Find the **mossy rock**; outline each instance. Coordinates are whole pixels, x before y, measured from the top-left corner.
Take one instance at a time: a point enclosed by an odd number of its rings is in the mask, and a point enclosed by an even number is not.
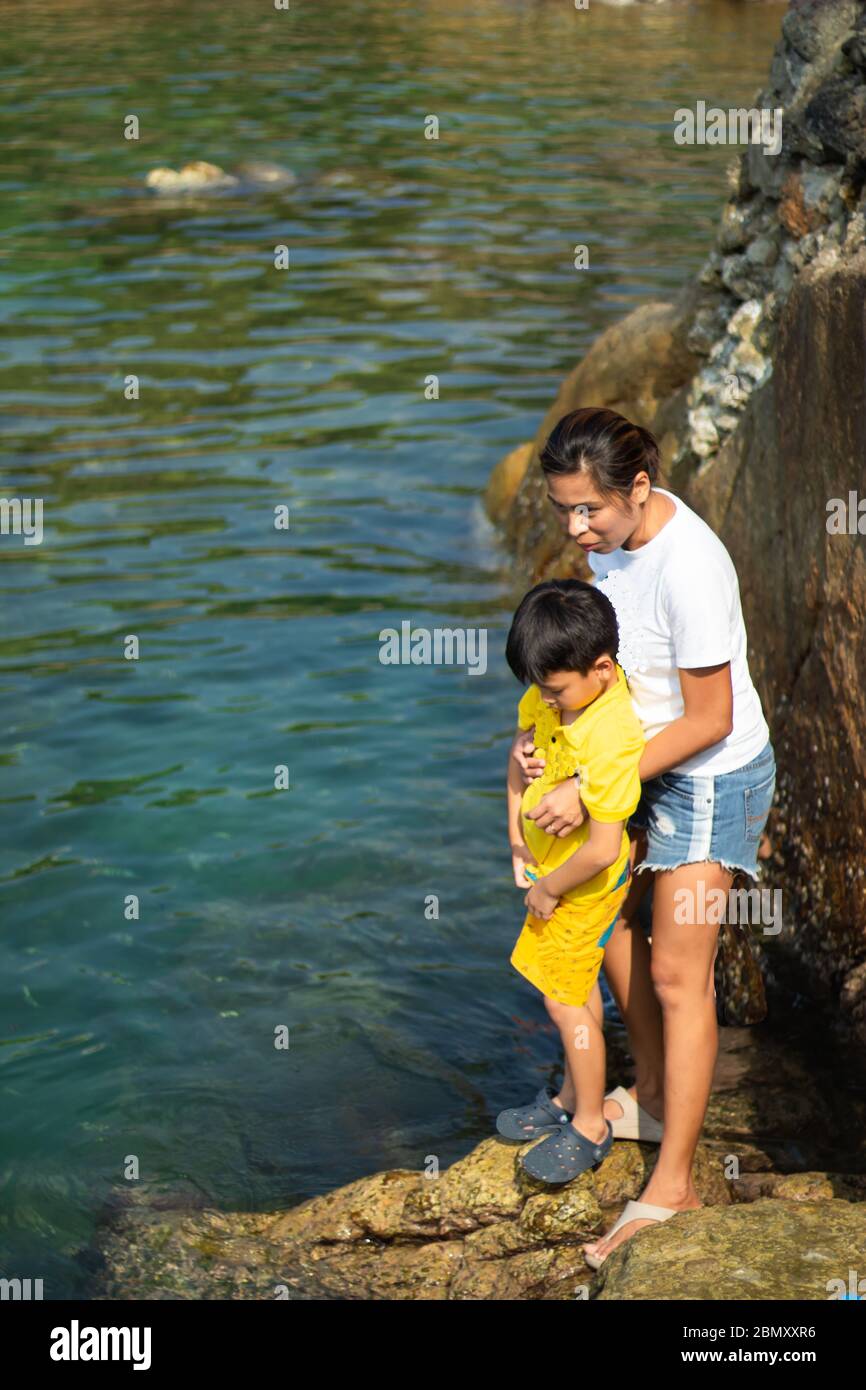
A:
[[[602,1300],[827,1300],[834,1296],[834,1280],[848,1284],[850,1270],[866,1271],[866,1204],[839,1200],[798,1201],[772,1198],[745,1204],[702,1208],[641,1229],[606,1259],[599,1272],[598,1298]]]

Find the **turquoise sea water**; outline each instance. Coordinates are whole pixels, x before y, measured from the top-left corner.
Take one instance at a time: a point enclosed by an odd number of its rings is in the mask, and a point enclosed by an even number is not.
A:
[[[142,1184],[233,1209],[282,1207],[380,1168],[451,1162],[489,1131],[498,1108],[534,1095],[557,1056],[541,1001],[507,963],[523,914],[510,874],[504,829],[503,764],[520,692],[501,655],[518,591],[478,500],[494,462],[535,430],[561,379],[600,330],[646,299],[671,296],[701,263],[719,213],[730,151],[673,145],[672,112],[683,103],[747,104],[762,83],[783,8],[716,2],[643,10],[536,3],[302,3],[274,14],[256,2],[1,5],[7,100],[0,121],[0,399],[5,425],[3,495],[44,498],[43,543],[0,536],[0,699],[3,713],[0,1262],[3,1274],[44,1279],[46,1299],[88,1291],[87,1247],[134,1155]],[[160,204],[143,190],[151,166],[277,160],[299,175],[295,192]],[[378,633],[407,619],[415,627],[472,627],[487,631],[488,669],[380,664]],[[573,270],[574,244],[590,245],[591,270]],[[290,247],[290,270],[273,270],[274,245]],[[127,374],[141,377],[140,400],[123,399]],[[277,505],[290,506],[290,530],[273,529]],[[140,140],[122,138],[128,114],[139,116]],[[440,140],[423,139],[428,114],[440,117]],[[126,635],[139,637],[140,659],[123,660]],[[439,401],[423,397],[428,374],[440,377]],[[125,895],[139,895],[140,919],[125,917]],[[274,790],[274,766],[285,764],[291,786]]]

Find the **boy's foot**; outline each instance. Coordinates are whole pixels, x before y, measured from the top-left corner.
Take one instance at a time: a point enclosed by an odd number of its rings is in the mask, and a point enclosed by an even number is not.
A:
[[[611,1150],[614,1140],[610,1123],[606,1122],[606,1135],[600,1142],[581,1132],[571,1122],[565,1125],[520,1157],[520,1163],[525,1172],[540,1181],[552,1184],[565,1183],[601,1163]]]
[[[553,1104],[551,1087],[542,1087],[531,1105],[504,1110],[497,1116],[496,1127],[499,1134],[508,1139],[524,1142],[538,1136],[553,1133],[568,1123],[571,1113],[561,1106]]]
[[[609,1125],[606,1119],[601,1123],[589,1124],[580,1122],[576,1113],[570,1122],[572,1128],[595,1144],[601,1144],[606,1140],[609,1130]]]
[[[579,1123],[573,1100],[570,1104],[564,1103],[560,1095],[551,1095],[550,1100],[552,1105],[563,1111],[574,1129],[590,1139],[594,1143],[603,1143],[607,1136],[608,1130],[606,1122],[591,1124]],[[605,1122],[608,1117],[605,1112]]]

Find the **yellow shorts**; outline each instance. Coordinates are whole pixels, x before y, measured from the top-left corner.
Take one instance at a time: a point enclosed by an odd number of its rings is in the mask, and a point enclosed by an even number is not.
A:
[[[578,1007],[586,1004],[598,976],[604,956],[604,946],[618,916],[631,881],[628,863],[612,891],[593,905],[585,906],[560,900],[550,919],[546,921],[528,914],[509,961],[518,971],[546,996],[559,1002]]]

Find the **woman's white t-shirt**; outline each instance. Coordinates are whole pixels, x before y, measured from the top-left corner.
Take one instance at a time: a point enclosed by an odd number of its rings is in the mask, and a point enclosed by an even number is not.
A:
[[[596,577],[596,586],[610,598],[617,615],[620,638],[618,660],[627,675],[633,705],[648,740],[685,713],[677,669],[710,666],[730,661],[733,696],[733,729],[727,737],[672,768],[675,773],[714,775],[736,770],[753,760],[764,748],[770,733],[747,664],[747,642],[736,572],[725,546],[698,514],[666,489],[654,489],[674,502],[677,512],[649,541],[630,552],[621,548],[609,553],[588,552],[587,559]]]

